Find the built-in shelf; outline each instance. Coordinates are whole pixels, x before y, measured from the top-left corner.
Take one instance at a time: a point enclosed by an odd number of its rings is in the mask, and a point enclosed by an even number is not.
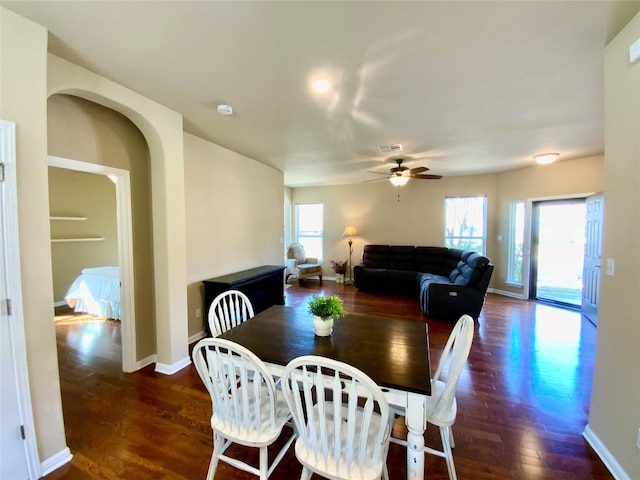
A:
[[[50,220],[55,221],[82,221],[87,220],[87,217],[73,216],[50,216]]]
[[[76,242],[83,242],[102,241],[106,239],[103,237],[78,237],[76,238],[53,238],[51,239],[51,243]]]

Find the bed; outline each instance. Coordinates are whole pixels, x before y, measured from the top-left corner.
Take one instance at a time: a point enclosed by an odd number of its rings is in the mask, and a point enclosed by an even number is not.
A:
[[[120,320],[120,284],[119,267],[108,266],[106,267],[100,267],[86,268],[82,270],[81,274],[77,277],[69,288],[65,296],[65,301],[76,312],[80,312]]]

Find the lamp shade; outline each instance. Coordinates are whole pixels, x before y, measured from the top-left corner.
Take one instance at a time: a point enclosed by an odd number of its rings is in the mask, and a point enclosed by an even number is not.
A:
[[[389,177],[389,181],[395,186],[402,186],[406,184],[409,180],[410,177],[406,176],[399,175],[396,175]]]
[[[343,237],[348,237],[357,236],[358,234],[357,229],[353,226],[350,225],[346,227],[343,233]]]

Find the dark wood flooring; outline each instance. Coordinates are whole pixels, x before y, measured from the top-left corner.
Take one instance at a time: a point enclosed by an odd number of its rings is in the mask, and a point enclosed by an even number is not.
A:
[[[478,324],[467,368],[462,375],[458,390],[458,416],[454,429],[456,444],[454,456],[459,479],[575,479],[609,479],[613,478],[581,435],[587,423],[595,353],[596,328],[577,313],[545,305],[489,294]],[[212,447],[209,421],[211,410],[210,400],[192,365],[171,376],[155,373],[153,365],[132,374],[122,374],[119,322],[69,318],[58,321],[56,325],[66,436],[74,460],[44,478],[48,480],[98,479],[102,480],[205,479]],[[303,286],[294,285],[286,290],[286,305],[303,306],[312,293],[340,294],[349,313],[364,313],[429,324],[432,364],[436,362],[453,325],[423,317],[416,298],[358,292],[354,287],[330,282],[307,281]],[[391,444],[388,461],[391,480],[406,477],[405,454],[403,447]],[[291,448],[271,478],[277,480],[299,478],[301,469]],[[425,479],[448,479],[444,459],[428,455],[425,459]],[[216,479],[256,478],[220,462]],[[233,453],[247,459],[258,459],[253,450],[233,446]],[[437,429],[429,426],[425,435],[427,443],[439,445]],[[394,436],[406,434],[399,418],[394,427]]]

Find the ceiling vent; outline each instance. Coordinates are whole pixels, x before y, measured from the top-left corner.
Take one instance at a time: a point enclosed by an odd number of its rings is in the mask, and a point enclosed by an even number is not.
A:
[[[378,146],[377,148],[380,153],[387,154],[401,152],[402,150],[402,145],[400,144],[388,144],[390,145],[386,145]]]

